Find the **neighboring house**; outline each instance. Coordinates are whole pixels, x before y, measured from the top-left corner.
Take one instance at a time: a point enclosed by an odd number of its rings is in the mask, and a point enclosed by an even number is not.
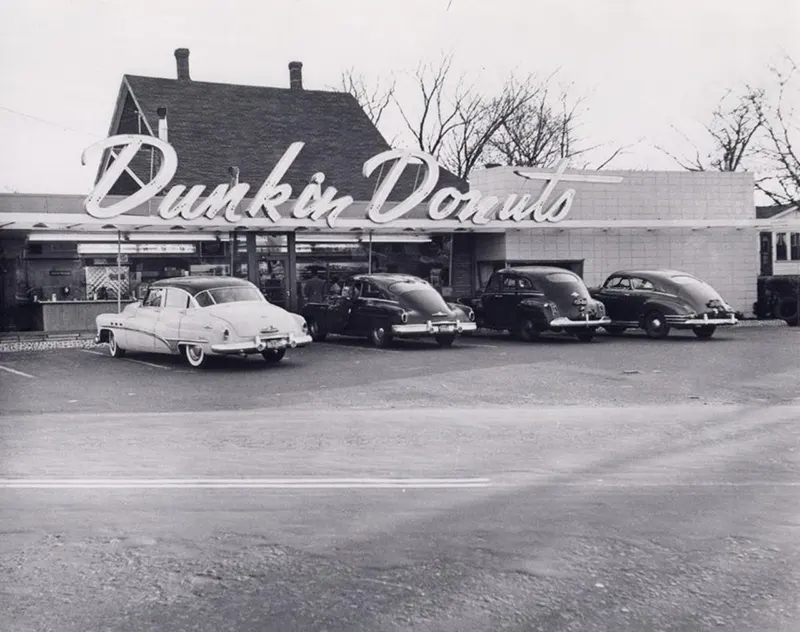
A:
[[[800,274],[800,229],[782,227],[783,223],[792,220],[800,220],[800,206],[795,204],[756,207],[756,219],[768,220],[776,225],[772,230],[761,231],[760,236],[761,268],[760,272],[761,276]]]

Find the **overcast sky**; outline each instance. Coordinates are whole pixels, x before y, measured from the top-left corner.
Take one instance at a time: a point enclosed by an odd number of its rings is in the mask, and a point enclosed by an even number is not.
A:
[[[305,88],[325,89],[338,83],[341,70],[354,67],[370,79],[412,71],[420,60],[438,61],[443,53],[453,52],[453,68],[487,91],[497,87],[510,72],[547,74],[559,68],[559,75],[587,97],[583,133],[591,143],[608,143],[607,148],[641,142],[610,166],[621,169],[673,169],[678,167],[652,145],[664,145],[677,153],[688,149],[683,139],[669,128],[671,124],[699,137],[699,127],[726,88],[765,79],[765,67],[787,53],[800,62],[800,0],[282,0],[3,0],[0,4],[0,134],[5,146],[0,159],[0,191],[87,193],[97,166],[81,167],[82,149],[106,135],[121,78],[124,73],[175,78],[174,48],[189,47],[192,79],[288,87],[288,61],[302,60]],[[402,82],[400,99],[411,96]]]

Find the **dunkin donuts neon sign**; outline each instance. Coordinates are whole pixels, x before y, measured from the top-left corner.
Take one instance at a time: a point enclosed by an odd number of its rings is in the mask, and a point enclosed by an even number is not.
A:
[[[87,164],[90,154],[108,149],[113,151],[114,161],[103,174],[83,203],[86,213],[97,219],[110,219],[124,214],[152,200],[167,187],[177,171],[178,157],[173,147],[159,138],[143,135],[116,135],[95,143],[83,152],[82,163]],[[568,215],[575,195],[575,189],[566,189],[554,202],[547,203],[559,180],[609,182],[622,180],[615,177],[576,175],[565,176],[566,160],[559,162],[554,173],[514,171],[520,177],[547,181],[536,201],[530,203],[534,196],[510,194],[503,200],[496,196],[485,196],[476,189],[463,193],[452,187],[443,188],[432,196],[428,203],[427,215],[432,220],[451,220],[478,225],[527,222],[542,223],[558,223]],[[291,184],[280,182],[304,146],[301,141],[291,144],[246,206],[240,206],[251,188],[249,183],[220,184],[203,200],[206,185],[194,185],[187,193],[184,185],[173,185],[159,203],[157,213],[163,220],[214,220],[221,214],[228,223],[235,223],[262,215],[276,223],[286,218],[280,207],[289,203],[293,193]],[[367,205],[367,218],[375,224],[384,225],[400,219],[426,199],[434,190],[439,178],[439,166],[432,156],[420,151],[393,149],[377,155],[364,162],[363,175],[369,177],[386,162],[395,161]],[[318,171],[295,199],[288,216],[297,220],[325,221],[332,229],[339,215],[355,201],[348,195],[337,197],[337,188],[328,186],[323,189],[325,174]],[[418,185],[404,200],[390,207],[385,203],[402,173],[412,160],[422,161],[422,178]],[[162,154],[159,169],[149,182],[143,182],[128,168],[134,156],[145,144],[154,148]],[[138,191],[106,207],[99,206],[123,172],[129,173],[141,186]]]

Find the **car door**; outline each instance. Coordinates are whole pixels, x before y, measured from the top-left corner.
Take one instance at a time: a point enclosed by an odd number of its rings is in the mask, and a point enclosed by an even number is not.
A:
[[[644,278],[632,276],[630,279],[631,289],[628,296],[624,297],[626,311],[631,314],[631,320],[637,320],[643,313],[645,304],[653,298],[655,294],[655,287],[652,282]]]
[[[483,308],[483,320],[485,325],[491,328],[496,328],[501,327],[503,308],[503,274],[499,272],[495,272],[490,278],[481,297],[481,301]]]
[[[630,292],[630,281],[626,276],[616,275],[608,278],[598,293],[598,299],[605,305],[607,315],[612,321],[621,322],[635,320],[635,317],[629,317],[626,310],[624,300]]]
[[[376,326],[376,322],[385,318],[386,312],[385,304],[376,299],[386,299],[385,295],[377,285],[365,279],[361,284],[361,289],[355,310],[355,316],[356,320],[355,325],[360,332],[369,332]]]
[[[325,331],[336,334],[340,334],[347,333],[352,330],[350,322],[355,301],[356,283],[352,281],[348,281],[343,285],[341,293],[336,295],[331,296],[327,302],[325,313]]]
[[[496,316],[496,321],[501,327],[506,328],[514,326],[517,315],[517,306],[520,299],[519,292],[519,284],[520,280],[515,274],[504,274],[502,281],[502,297],[498,303],[498,310]]]
[[[177,343],[180,337],[181,322],[185,316],[190,303],[191,298],[187,291],[177,288],[167,288],[162,307],[155,324],[154,335],[154,351],[160,353],[177,353]]]
[[[155,352],[155,328],[160,314],[165,293],[165,288],[159,287],[150,287],[141,306],[126,324],[128,330],[127,341],[127,348],[133,351]]]

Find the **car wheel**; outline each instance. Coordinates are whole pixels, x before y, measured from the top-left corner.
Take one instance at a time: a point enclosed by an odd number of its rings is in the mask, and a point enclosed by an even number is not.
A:
[[[183,354],[188,363],[195,368],[204,368],[208,363],[209,359],[201,345],[183,345]]]
[[[693,328],[694,335],[701,339],[708,339],[712,337],[716,330],[716,325],[708,325],[706,326],[698,326]]]
[[[587,343],[592,341],[594,337],[595,333],[594,331],[583,331],[575,333],[576,338],[581,342]]]
[[[453,344],[456,338],[456,334],[439,334],[434,337],[441,348],[450,348]]]
[[[391,341],[391,334],[389,334],[383,326],[379,325],[373,328],[369,336],[370,343],[376,347],[380,348],[388,346]]]
[[[800,318],[798,314],[798,303],[797,299],[788,297],[783,297],[777,305],[776,312],[778,317],[786,322],[790,326],[797,326],[800,322]]]
[[[514,332],[515,336],[526,342],[530,342],[539,338],[539,333],[535,326],[533,320],[526,318],[520,320]]]
[[[615,336],[619,336],[623,334],[628,328],[621,326],[608,326],[604,328],[609,335]]]
[[[108,341],[109,351],[111,356],[117,358],[123,357],[125,354],[125,350],[120,347],[117,342],[115,335],[113,331],[109,331],[108,337]]]
[[[652,311],[645,316],[643,320],[643,327],[648,337],[656,339],[664,338],[669,334],[670,328],[663,314],[658,311]]]
[[[312,319],[308,319],[307,322],[309,334],[310,334],[315,342],[321,342],[325,340],[327,336],[327,333],[321,330],[316,320]]]
[[[286,349],[269,349],[261,352],[263,357],[267,363],[277,363],[281,361],[285,355]]]

